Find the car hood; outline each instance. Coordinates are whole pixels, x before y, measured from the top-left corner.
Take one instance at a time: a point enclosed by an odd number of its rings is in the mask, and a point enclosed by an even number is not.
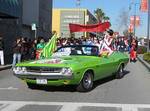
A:
[[[33,61],[26,62],[17,64],[16,66],[47,66],[62,67],[68,67],[76,65],[80,65],[83,64],[83,65],[87,63],[90,59],[93,60],[91,59],[96,57],[82,56],[68,56],[66,57],[52,57],[48,59],[44,59]]]

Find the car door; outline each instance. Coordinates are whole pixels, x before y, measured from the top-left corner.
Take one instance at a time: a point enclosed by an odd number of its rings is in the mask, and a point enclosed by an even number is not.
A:
[[[112,57],[114,56],[109,56],[105,57],[99,57],[98,61],[97,59],[96,71],[96,75],[95,75],[97,79],[99,79],[110,76],[110,74],[111,76],[114,71],[115,71],[116,63],[115,58]]]

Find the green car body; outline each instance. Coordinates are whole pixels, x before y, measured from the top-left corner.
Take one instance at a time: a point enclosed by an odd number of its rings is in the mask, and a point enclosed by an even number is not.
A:
[[[73,55],[57,57],[52,57],[48,59],[38,60],[34,61],[30,61],[22,63],[17,64],[16,67],[16,68],[20,69],[23,72],[16,73],[14,70],[14,75],[15,75],[25,81],[29,84],[37,84],[37,79],[46,79],[47,81],[45,85],[55,86],[68,85],[79,85],[81,82],[86,72],[91,72],[93,75],[93,81],[99,80],[100,79],[105,78],[114,74],[118,71],[120,66],[123,65],[124,68],[127,63],[128,63],[129,59],[127,55],[123,53],[119,52],[115,51],[117,52],[113,52],[110,56],[104,57],[100,57],[96,55],[92,56],[86,55]],[[24,73],[22,70],[26,70],[31,73]],[[65,74],[65,70],[66,72],[68,74]],[[42,70],[42,74],[41,72]]]

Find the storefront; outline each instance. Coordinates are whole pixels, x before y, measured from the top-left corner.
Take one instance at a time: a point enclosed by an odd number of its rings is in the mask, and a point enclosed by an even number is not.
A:
[[[10,63],[12,62],[11,58],[12,60],[12,45],[16,37],[17,36],[19,35],[21,28],[20,29],[21,25],[21,19],[22,7],[21,9],[22,5],[22,0],[0,0],[0,35],[2,36],[4,43],[4,52],[5,58],[7,58],[9,59],[5,59],[5,63]]]

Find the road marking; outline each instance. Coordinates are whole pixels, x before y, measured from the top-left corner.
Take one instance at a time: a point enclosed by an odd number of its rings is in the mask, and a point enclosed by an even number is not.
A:
[[[69,102],[45,102],[29,101],[0,101],[0,104],[5,104],[1,106],[0,105],[0,110],[3,111],[15,111],[26,105],[46,105],[51,106],[55,105],[57,106],[61,106],[63,107],[59,110],[62,111],[79,111],[81,107],[88,107],[86,106],[91,107],[89,106],[94,107],[104,107],[109,108],[109,107],[113,108],[111,107],[118,108],[122,108],[122,111],[138,111],[138,108],[150,108],[150,104],[120,104],[104,103],[85,103]]]
[[[62,111],[79,111],[79,107],[73,104],[71,105],[65,105],[59,110]]]
[[[8,106],[10,104],[4,104],[0,106],[0,111]]]
[[[1,109],[1,111],[16,111],[20,109],[22,107],[26,105],[22,103],[17,103],[19,104],[11,104],[9,105],[5,108]]]
[[[18,88],[10,87],[6,88],[0,88],[0,90],[18,90]]]
[[[122,107],[122,111],[138,111],[138,108],[132,107]]]

